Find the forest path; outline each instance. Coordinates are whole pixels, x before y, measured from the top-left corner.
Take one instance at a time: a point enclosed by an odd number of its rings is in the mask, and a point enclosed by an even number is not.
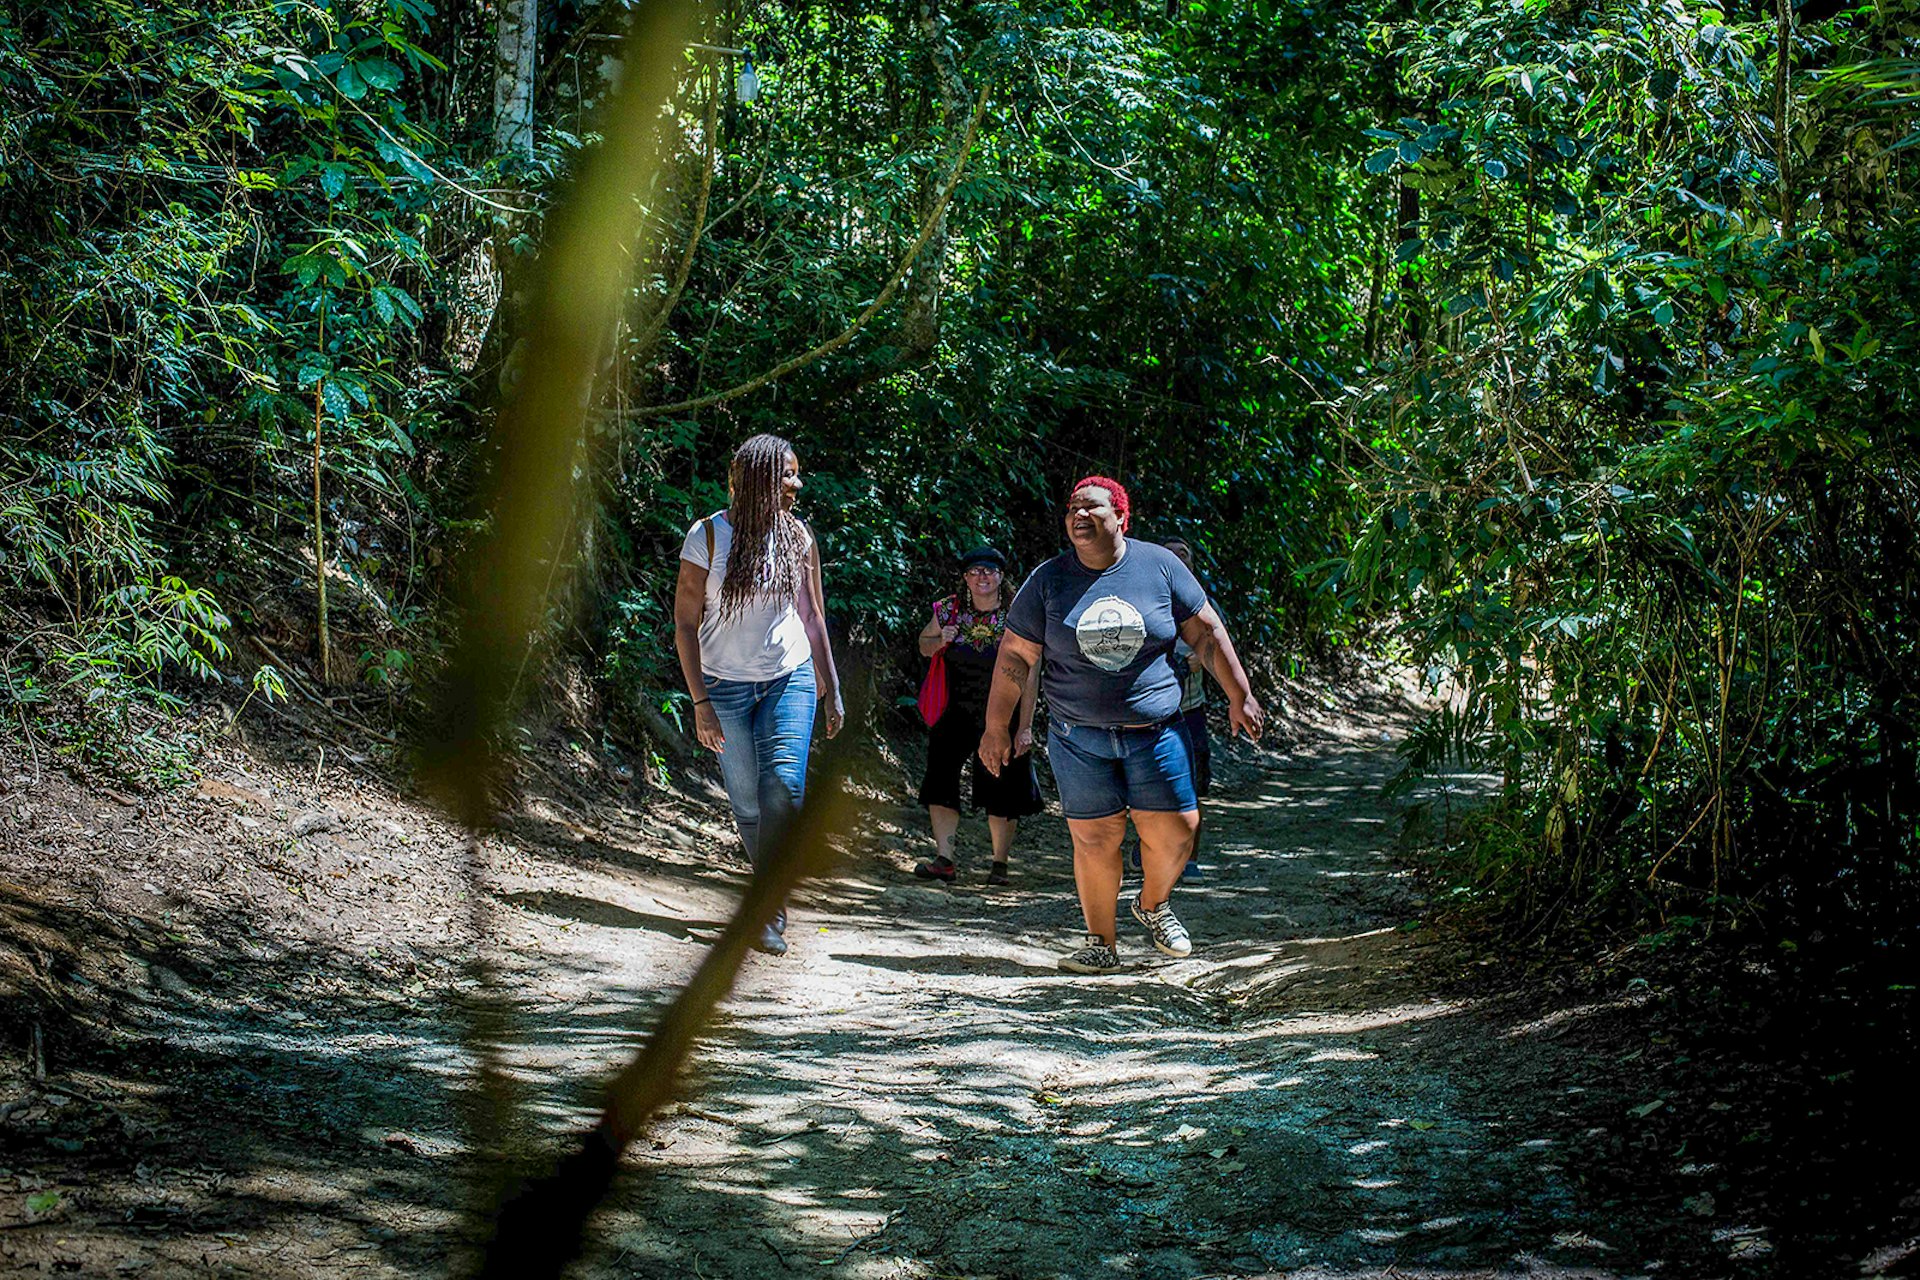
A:
[[[1220,754],[1221,785],[1206,806],[1206,880],[1174,897],[1196,940],[1191,958],[1161,957],[1122,914],[1122,973],[1080,978],[1054,967],[1081,934],[1063,823],[1049,814],[1024,824],[1011,888],[984,887],[983,822],[967,820],[959,885],[925,885],[909,870],[929,849],[923,813],[882,795],[846,864],[796,899],[786,958],[750,957],[680,1096],[628,1159],[577,1274],[595,1276],[1041,1277],[1647,1275],[1669,1254],[1681,1194],[1649,1197],[1598,1172],[1636,1135],[1634,1052],[1582,1033],[1582,1012],[1438,995],[1460,952],[1412,923],[1424,909],[1398,856],[1402,808],[1382,798],[1402,720],[1360,714],[1288,755],[1240,748]],[[0,828],[10,864],[0,901],[0,1026],[15,1045],[46,1029],[41,1057],[0,1059],[0,1275],[67,1271],[171,1276],[445,1276],[473,1185],[472,987],[460,974],[474,947],[459,833],[352,768],[218,752],[195,791],[142,798],[75,785],[22,760],[0,761]],[[743,872],[720,808],[664,802],[626,810],[535,798],[487,847],[489,954],[506,1015],[502,1057],[519,1083],[519,1136],[535,1146],[570,1139],[595,1117],[597,1093],[699,962],[736,901]]]
[[[787,958],[750,957],[719,1034],[705,1044],[691,1099],[660,1124],[599,1225],[589,1274],[1182,1277],[1327,1267],[1344,1276],[1415,1264],[1452,1277],[1514,1267],[1526,1275],[1614,1275],[1596,1264],[1620,1257],[1620,1224],[1591,1216],[1557,1135],[1532,1123],[1584,1089],[1555,1045],[1434,995],[1407,922],[1417,907],[1394,854],[1401,813],[1380,792],[1397,763],[1391,749],[1362,737],[1275,757],[1241,753],[1207,812],[1206,878],[1174,898],[1196,941],[1191,958],[1163,958],[1122,911],[1122,973],[1092,978],[1062,974],[1054,963],[1081,935],[1063,823],[1048,815],[1028,822],[1016,846],[1014,887],[985,887],[984,822],[970,819],[958,886],[923,885],[904,872],[929,846],[910,810],[846,871],[809,889],[795,904]],[[610,1027],[639,1025],[618,988],[659,945],[660,929],[613,884],[517,899],[544,919],[542,979],[575,1011],[559,1020],[532,1014],[517,1059],[535,1080],[604,1075]],[[717,928],[722,904],[710,903],[696,931]]]

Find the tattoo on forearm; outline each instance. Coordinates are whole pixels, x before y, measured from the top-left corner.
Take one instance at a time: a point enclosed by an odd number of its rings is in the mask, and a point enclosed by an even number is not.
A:
[[[1001,654],[997,666],[997,673],[1015,684],[1024,686],[1033,665],[1024,659],[1012,654]]]

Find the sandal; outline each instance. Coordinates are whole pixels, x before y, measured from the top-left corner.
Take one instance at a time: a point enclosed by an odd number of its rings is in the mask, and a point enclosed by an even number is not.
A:
[[[915,877],[951,883],[956,879],[957,867],[953,861],[944,857],[936,857],[935,859],[918,863],[914,868]]]

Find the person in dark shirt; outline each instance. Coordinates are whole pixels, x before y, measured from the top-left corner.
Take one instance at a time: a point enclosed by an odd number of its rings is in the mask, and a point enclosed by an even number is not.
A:
[[[930,620],[918,638],[923,657],[943,652],[949,700],[946,710],[930,730],[927,765],[918,799],[928,808],[937,856],[914,867],[917,877],[952,882],[958,875],[953,846],[960,820],[962,772],[971,764],[973,804],[986,810],[993,853],[987,884],[997,886],[1009,884],[1008,859],[1019,819],[1041,811],[1042,803],[1031,755],[1038,672],[1031,674],[1010,723],[1013,761],[997,774],[987,771],[975,752],[984,730],[993,671],[1005,625],[1004,556],[991,546],[980,546],[962,557],[963,590],[933,603]]]
[[[1180,708],[1182,722],[1186,728],[1192,753],[1196,797],[1204,800],[1211,791],[1212,773],[1210,734],[1207,719],[1207,699],[1204,671],[1208,657],[1180,640],[1176,642],[1173,655],[1175,667],[1182,677],[1183,693]],[[1195,883],[1203,878],[1200,856],[1201,834],[1197,828],[1192,852],[1181,876],[1182,883]],[[1192,571],[1194,563],[1192,546],[1183,536],[1164,539],[1162,545]],[[1136,852],[1134,870],[1139,871]]]
[[[1214,676],[1228,693],[1230,725],[1257,741],[1265,719],[1224,628],[1191,571],[1163,547],[1126,538],[1131,502],[1123,486],[1104,476],[1088,476],[1071,489],[1064,518],[1071,549],[1036,569],[1013,600],[996,666],[978,756],[996,774],[1009,766],[1014,746],[1007,724],[1035,665],[1040,667],[1050,720],[1048,753],[1074,845],[1076,883],[1087,931],[1085,945],[1058,962],[1068,972],[1103,973],[1117,969],[1116,904],[1122,877],[1121,843],[1130,813],[1142,850],[1142,889],[1130,908],[1160,951],[1177,957],[1191,953],[1191,939],[1167,901],[1192,848],[1199,820],[1190,744],[1180,718],[1183,685],[1171,659],[1177,638],[1208,657]]]

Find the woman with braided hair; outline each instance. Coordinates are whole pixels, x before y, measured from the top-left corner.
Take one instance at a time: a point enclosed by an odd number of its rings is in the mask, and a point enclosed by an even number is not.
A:
[[[826,736],[838,735],[843,716],[835,667],[825,623],[818,543],[792,511],[802,486],[797,456],[786,439],[763,433],[745,441],[731,460],[728,507],[692,525],[683,541],[674,609],[676,648],[695,714],[696,735],[700,745],[719,754],[725,788],[748,859],[758,868],[802,803],[816,703],[825,704]],[[756,948],[773,956],[786,953],[784,907],[764,925]]]

